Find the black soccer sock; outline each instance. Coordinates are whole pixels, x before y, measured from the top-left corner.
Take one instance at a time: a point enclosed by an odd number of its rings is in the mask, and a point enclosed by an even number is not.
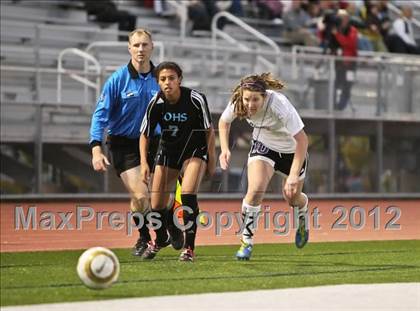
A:
[[[174,213],[173,208],[173,203],[172,205],[167,207],[166,211],[167,223],[167,229],[170,230],[174,227],[174,222],[173,217]]]
[[[147,216],[148,213],[144,214],[142,214],[142,216],[139,215],[139,212],[135,212],[137,213],[132,213],[132,216],[135,224],[138,229],[140,236],[141,239],[148,242],[149,240],[150,242],[151,238],[149,231],[149,228],[147,227],[148,223]],[[140,221],[140,217],[144,217],[143,218],[143,225],[140,227],[139,228]]]
[[[196,221],[199,213],[197,198],[197,194],[181,194],[181,198],[183,206],[188,207],[192,209],[192,213],[184,209],[183,214],[183,219],[185,227],[190,223],[193,225],[185,231],[185,248],[190,247],[193,251],[195,247],[195,240],[197,229],[197,225]]]
[[[167,231],[167,213],[166,209],[162,209],[164,210],[154,211],[160,215],[159,221],[160,219],[161,225],[160,224],[159,228],[155,229],[156,237],[156,242],[158,245],[162,245],[164,243],[168,241],[169,237]]]

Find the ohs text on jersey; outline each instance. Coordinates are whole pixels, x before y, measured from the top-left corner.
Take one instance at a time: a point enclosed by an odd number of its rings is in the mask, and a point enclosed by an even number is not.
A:
[[[188,116],[187,113],[175,113],[167,112],[163,115],[163,119],[166,121],[184,122],[188,120]]]
[[[141,126],[141,132],[149,137],[155,127],[160,124],[162,135],[162,141],[163,147],[170,147],[174,146],[178,150],[183,146],[196,146],[206,145],[206,130],[210,128],[211,124],[211,118],[207,103],[206,97],[202,94],[194,90],[185,87],[181,87],[181,95],[177,103],[174,104],[167,101],[161,91],[151,100]]]

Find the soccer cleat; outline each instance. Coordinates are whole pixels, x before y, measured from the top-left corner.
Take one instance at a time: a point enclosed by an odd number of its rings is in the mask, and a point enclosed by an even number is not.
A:
[[[297,248],[303,248],[307,243],[309,239],[309,231],[310,230],[306,229],[306,223],[305,218],[304,216],[300,216],[299,219],[299,226],[296,232],[295,239],[295,244]]]
[[[148,247],[144,252],[142,256],[143,259],[152,260],[160,250],[170,244],[169,237],[168,240],[165,242],[161,244],[156,243],[150,243],[149,242]]]
[[[185,249],[181,252],[179,259],[180,261],[189,262],[193,262],[195,256],[193,250],[189,247]]]
[[[245,243],[242,239],[241,241],[241,246],[239,250],[238,250],[236,254],[236,258],[239,260],[249,260],[251,256],[253,247],[253,245],[251,244]]]
[[[184,244],[184,232],[175,225],[174,225],[167,229],[170,235],[170,242],[172,246],[175,250],[181,250]]]
[[[296,232],[295,239],[295,244],[297,248],[303,248],[307,243],[309,239],[309,231],[307,223],[306,224],[307,217],[305,217],[307,213],[308,209],[308,199],[306,195],[305,196],[307,201],[304,207],[299,209],[298,213],[298,217],[299,225]]]
[[[143,254],[147,249],[149,245],[150,241],[142,240],[144,239],[139,238],[136,243],[134,247],[133,248],[132,252],[133,256],[142,256]]]

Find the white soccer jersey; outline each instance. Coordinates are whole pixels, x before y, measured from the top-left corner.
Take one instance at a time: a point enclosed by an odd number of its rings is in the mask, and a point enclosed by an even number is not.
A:
[[[255,115],[247,118],[248,123],[254,128],[253,133],[253,139],[261,142],[269,148],[275,151],[283,153],[294,153],[296,148],[296,142],[293,136],[303,129],[304,125],[296,110],[284,94],[270,90],[266,90],[267,95],[263,106]],[[234,106],[229,103],[221,117],[222,120],[227,123],[231,123],[236,117],[234,110]]]

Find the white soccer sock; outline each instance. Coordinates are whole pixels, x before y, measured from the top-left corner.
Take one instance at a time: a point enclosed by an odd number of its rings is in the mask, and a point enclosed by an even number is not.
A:
[[[306,202],[303,207],[294,206],[294,208],[298,209],[298,217],[305,216],[306,212],[307,214],[308,208],[308,204],[309,200],[306,194],[302,192],[301,194],[306,198]]]
[[[253,237],[255,230],[256,225],[256,221],[258,221],[258,213],[259,213],[261,209],[261,205],[255,206],[250,205],[245,202],[245,200],[243,200],[242,205],[242,219],[245,223],[242,236],[242,241],[245,243],[249,244],[253,244]]]

